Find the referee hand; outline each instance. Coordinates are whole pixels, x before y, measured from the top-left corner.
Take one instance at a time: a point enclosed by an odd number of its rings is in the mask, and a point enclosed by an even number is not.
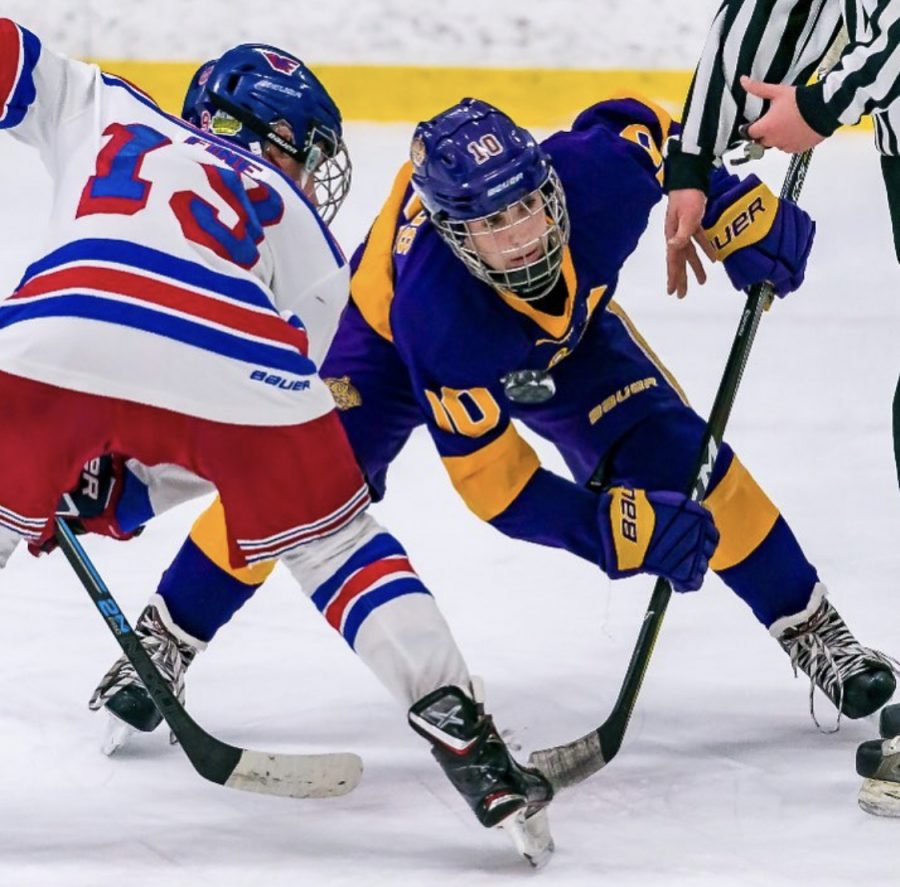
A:
[[[819,144],[825,139],[807,124],[799,110],[796,99],[796,87],[788,85],[772,84],[754,80],[746,76],[741,76],[741,84],[748,93],[769,102],[769,107],[765,114],[747,128],[747,136],[765,147],[774,147],[789,153],[801,153]]]

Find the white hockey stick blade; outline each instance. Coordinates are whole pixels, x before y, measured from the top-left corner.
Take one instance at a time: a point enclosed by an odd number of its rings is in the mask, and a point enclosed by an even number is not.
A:
[[[891,781],[866,778],[863,783],[859,793],[858,800],[859,805],[864,811],[873,815],[885,817],[900,817],[900,783]]]
[[[518,853],[535,869],[543,868],[549,861],[555,849],[555,845],[550,831],[547,806],[526,817],[523,810],[509,817],[498,826],[510,837]]]
[[[128,724],[112,714],[107,714],[104,735],[101,746],[101,750],[104,755],[110,756],[129,743],[130,739],[137,731]]]
[[[597,772],[607,763],[604,759],[598,733],[595,729],[584,736],[565,745],[532,751],[527,764],[541,771],[552,785],[555,792],[575,785]]]
[[[225,783],[227,787],[247,791],[292,798],[325,798],[342,796],[353,790],[359,783],[364,768],[360,756],[350,753],[330,753],[315,755],[270,754],[249,750],[244,750],[237,765]]]

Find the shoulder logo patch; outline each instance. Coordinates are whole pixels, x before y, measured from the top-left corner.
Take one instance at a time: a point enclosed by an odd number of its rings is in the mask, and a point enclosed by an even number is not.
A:
[[[362,399],[358,390],[351,384],[349,376],[346,375],[339,378],[324,378],[323,380],[327,387],[329,388],[338,410],[344,411],[362,405]]]

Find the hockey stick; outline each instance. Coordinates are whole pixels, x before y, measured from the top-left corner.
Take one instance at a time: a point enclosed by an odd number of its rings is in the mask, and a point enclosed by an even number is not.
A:
[[[362,760],[353,753],[299,754],[271,754],[231,746],[205,732],[188,714],[157,669],[75,536],[64,519],[57,517],[56,540],[93,601],[195,769],[204,778],[229,788],[293,798],[320,798],[344,795],[356,787],[362,774]]]
[[[617,699],[609,716],[598,728],[565,745],[534,751],[529,758],[529,764],[541,770],[556,790],[577,784],[595,773],[611,761],[619,751],[657,639],[672,592],[671,584],[661,577],[656,583]],[[750,289],[705,431],[692,481],[687,492],[692,500],[701,501],[705,495],[718,452],[762,313],[774,299],[774,291],[767,282]],[[796,202],[802,189],[813,151],[792,155],[781,191],[781,198]],[[847,41],[846,32],[841,30],[822,62],[819,77],[835,64]]]

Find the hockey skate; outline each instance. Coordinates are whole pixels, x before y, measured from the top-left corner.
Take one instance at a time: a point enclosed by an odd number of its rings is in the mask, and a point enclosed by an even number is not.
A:
[[[819,687],[838,709],[837,723],[833,732],[839,728],[841,715],[854,719],[862,718],[875,712],[890,699],[896,686],[894,662],[883,653],[863,646],[854,637],[838,612],[827,599],[825,586],[817,582],[807,608],[800,613],[777,620],[769,630],[789,656],[795,672],[800,668],[810,679],[810,713],[817,726],[822,729],[814,709],[814,688]]]
[[[552,787],[538,770],[521,766],[511,755],[489,716],[485,715],[481,703],[473,700],[458,687],[448,686],[434,691],[415,704],[409,711],[409,721],[413,729],[432,743],[432,753],[452,783],[469,805],[482,825],[488,828],[498,827],[508,834],[520,855],[536,869],[545,865],[554,849],[546,808],[553,796]]]
[[[856,761],[857,773],[864,778],[858,799],[859,806],[870,814],[889,817],[900,817],[900,704],[887,706],[882,710],[880,720],[880,740],[872,740],[862,743],[857,750]]]
[[[95,711],[105,707],[110,716],[101,748],[104,754],[111,755],[126,744],[136,732],[152,732],[164,720],[128,659],[123,656],[116,661],[97,686],[89,702],[89,708]],[[185,698],[184,674],[198,652],[206,648],[206,644],[190,636],[175,625],[162,598],[155,594],[133,627],[154,664],[182,704]],[[170,736],[170,741],[174,744],[176,740]]]

